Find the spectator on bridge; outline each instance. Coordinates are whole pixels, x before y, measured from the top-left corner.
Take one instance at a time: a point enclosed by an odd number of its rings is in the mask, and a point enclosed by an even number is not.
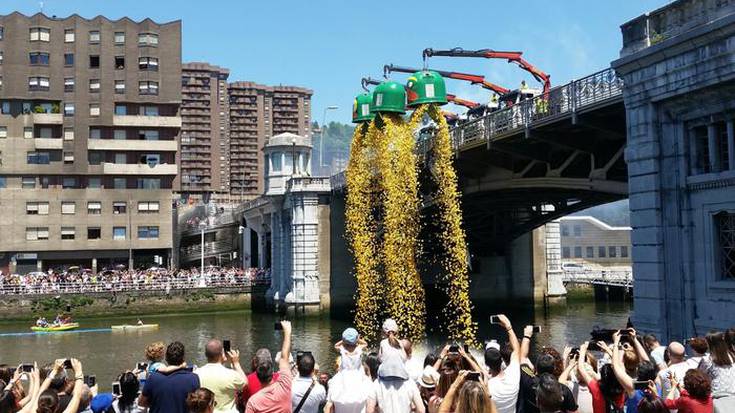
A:
[[[336,343],[334,347],[340,354],[340,370],[342,368],[351,370],[360,368],[362,365],[362,357],[363,351],[367,346],[367,342],[361,339],[356,329],[350,327],[344,330],[342,334],[342,340]]]
[[[418,379],[419,390],[425,410],[425,411],[429,411],[429,402],[435,394],[437,384],[438,384],[440,375],[432,365],[426,365],[419,380]]]
[[[186,413],[186,399],[189,393],[200,387],[199,377],[188,369],[179,369],[167,375],[156,371],[148,377],[138,402],[140,407],[148,407],[150,413]],[[185,348],[182,343],[175,341],[167,346],[165,357],[167,364],[171,366],[177,366],[185,363]]]
[[[240,365],[239,358],[240,360],[239,351],[234,349],[225,354],[222,342],[216,339],[212,339],[205,345],[205,356],[208,363],[194,371],[199,376],[200,386],[213,392],[215,396],[216,406],[214,412],[231,413],[236,412],[235,401],[236,392],[244,386],[246,377]],[[232,364],[232,369],[225,367],[224,363],[228,361]]]
[[[190,413],[213,413],[216,405],[217,405],[214,393],[206,388],[199,388],[188,394],[186,401],[186,405]]]
[[[273,365],[268,363],[258,365],[256,373],[261,385],[263,386],[261,390],[250,397],[247,403],[245,413],[291,413],[292,409],[291,400],[292,381],[293,379],[288,356],[291,350],[291,323],[288,321],[281,321],[283,335],[283,339],[280,353],[285,356],[279,358],[279,376],[277,380],[273,380]]]
[[[550,347],[545,347],[537,358],[534,366],[524,364],[521,368],[521,375],[518,400],[517,403],[521,403],[520,411],[524,413],[538,413],[540,408],[537,405],[537,392],[540,376],[545,373],[551,374],[558,379],[563,372],[563,362],[558,352],[554,349]],[[561,407],[561,410],[571,412],[576,411],[578,407],[570,390],[567,386],[562,386],[561,389],[563,399]],[[524,333],[524,342],[532,340],[533,326],[526,326]]]
[[[705,337],[695,337],[688,340],[688,344],[692,351],[692,357],[689,357],[687,361],[689,362],[690,368],[698,368],[702,360],[708,353],[708,345]]]
[[[654,334],[647,334],[643,336],[643,341],[645,345],[647,351],[650,355],[659,370],[663,370],[667,368],[667,366],[664,359],[664,355],[666,348],[661,345],[657,338]]]
[[[119,376],[118,381],[120,384],[120,396],[113,401],[111,406],[113,413],[142,413],[147,412],[145,408],[139,406],[138,401],[140,386],[138,379],[134,373],[127,371]]]
[[[542,373],[538,379],[538,384],[536,392],[536,404],[540,413],[555,413],[566,410],[563,409],[563,402],[564,398],[563,393],[563,387],[555,376],[549,373]]]
[[[663,395],[668,395],[672,387],[672,377],[680,383],[688,369],[698,367],[693,365],[686,359],[685,348],[681,343],[674,341],[668,345],[667,349],[669,356],[669,362],[667,368],[659,372],[658,377],[661,384]]]
[[[484,361],[489,373],[488,386],[489,392],[499,413],[514,413],[516,409],[516,403],[518,398],[521,374],[520,369],[521,360],[526,359],[530,343],[530,338],[533,332],[532,326],[527,326],[524,331],[523,343],[520,344],[514,332],[510,320],[503,314],[498,315],[500,325],[507,333],[511,349],[510,355],[502,354],[497,343],[491,342],[486,349],[484,355]],[[503,370],[503,361],[506,366]]]
[[[340,362],[338,373],[328,382],[327,391],[328,389],[327,402],[324,409],[324,413],[364,413],[368,397],[373,389],[373,380],[368,376],[364,367],[351,362],[344,363]],[[368,361],[368,372],[374,367],[378,372],[380,362],[374,359],[380,357],[374,354]]]
[[[680,383],[676,378],[672,378],[672,387],[667,396],[665,403],[667,409],[676,410],[680,413],[712,413],[714,409],[713,401],[711,393],[711,386],[710,379],[703,372],[696,369],[692,369],[687,371],[684,377],[684,388],[680,389]]]
[[[703,358],[699,368],[708,375],[711,381],[712,394],[716,398],[730,396],[735,396],[735,356],[726,341],[725,333],[721,332],[711,332],[706,337],[710,354]]]
[[[577,413],[593,413],[593,409],[592,396],[587,385],[583,382],[578,371],[579,357],[579,347],[575,350],[567,346],[564,351],[563,355],[566,363],[565,369],[559,378],[559,382],[566,385],[570,389],[578,407]],[[590,376],[597,377],[597,360],[590,352],[586,352],[586,367]]]
[[[578,366],[578,372],[582,380],[588,387],[592,396],[593,406],[593,413],[603,413],[622,412],[624,408],[625,398],[624,391],[616,377],[613,368],[610,364],[606,364],[601,367],[599,373],[599,380],[591,373],[586,362],[586,358],[589,342],[584,342],[580,347],[580,352]]]
[[[297,358],[297,368],[299,376],[293,380],[292,389],[292,399],[293,412],[298,413],[317,413],[321,405],[326,403],[326,389],[314,378],[315,360],[311,353],[305,353]]]
[[[461,371],[451,385],[440,405],[438,412],[443,413],[461,412],[465,413],[496,413],[495,406],[488,393],[486,386],[479,381],[471,380],[467,380],[469,374],[478,372]]]
[[[410,378],[404,364],[396,357],[389,357],[386,361],[382,363],[378,371],[378,379],[373,384],[373,388],[367,400],[366,413],[411,413],[412,411],[416,413],[424,413],[424,405],[417,386]]]
[[[389,318],[384,321],[382,328],[384,339],[380,342],[379,351],[379,358],[381,362],[385,362],[388,357],[398,357],[404,364],[408,357],[405,350],[402,345],[401,341],[398,337],[398,325],[394,320]]]

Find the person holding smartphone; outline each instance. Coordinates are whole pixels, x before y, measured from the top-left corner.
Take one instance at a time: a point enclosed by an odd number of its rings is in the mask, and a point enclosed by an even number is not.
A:
[[[259,392],[252,395],[249,399],[246,406],[245,413],[257,413],[261,412],[276,413],[292,413],[291,393],[293,377],[288,355],[291,350],[291,333],[292,329],[290,321],[281,321],[283,338],[281,352],[284,357],[279,358],[279,374],[278,379],[273,381],[273,371],[272,364],[268,365],[264,364],[258,365],[256,372],[258,378],[263,387]]]
[[[515,413],[520,383],[520,362],[527,357],[530,344],[530,336],[524,335],[523,344],[520,343],[512,327],[510,320],[504,314],[491,317],[491,322],[496,321],[507,333],[511,350],[511,354],[503,354],[497,342],[491,342],[485,350],[484,359],[489,372],[488,389],[499,413]],[[507,367],[503,369],[503,361]]]
[[[195,372],[199,377],[201,387],[208,389],[214,393],[216,404],[214,412],[230,412],[235,411],[235,398],[237,391],[243,387],[246,382],[246,376],[240,364],[239,350],[231,350],[226,352],[222,341],[216,339],[212,339],[205,345],[205,356],[207,360],[207,364],[199,368]],[[230,361],[232,368],[225,367],[225,363]]]

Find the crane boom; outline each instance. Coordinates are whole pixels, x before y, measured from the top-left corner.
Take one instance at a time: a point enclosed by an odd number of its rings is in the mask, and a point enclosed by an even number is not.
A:
[[[430,57],[436,56],[457,57],[467,57],[497,59],[506,59],[510,62],[516,63],[520,68],[528,72],[538,81],[543,83],[544,87],[544,95],[547,95],[551,87],[550,76],[524,59],[521,51],[496,51],[491,49],[469,50],[465,50],[461,48],[456,48],[445,50],[436,50],[428,48],[423,50],[423,56],[424,60]]]
[[[446,78],[465,81],[475,84],[479,84],[484,88],[490,90],[499,95],[504,95],[510,92],[510,89],[494,84],[485,80],[484,76],[464,73],[431,69],[424,69],[436,72]],[[384,75],[392,72],[407,73],[413,73],[423,70],[415,68],[399,66],[391,64],[384,66]]]
[[[479,103],[464,99],[458,97],[452,94],[447,94],[447,99],[448,101],[461,106],[471,109],[472,109],[477,107],[481,105]]]

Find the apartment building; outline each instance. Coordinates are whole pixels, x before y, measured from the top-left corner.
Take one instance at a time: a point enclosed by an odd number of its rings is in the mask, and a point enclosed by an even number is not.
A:
[[[227,89],[228,69],[200,62],[182,64],[182,93],[181,116],[182,120],[181,137],[180,189],[182,196],[201,199],[213,194],[229,193],[229,153],[230,147],[229,134],[229,101]]]
[[[567,216],[560,219],[560,224],[562,255],[562,260],[566,262],[577,262],[583,264],[593,264],[603,266],[631,266],[631,227],[611,226],[591,216]]]
[[[283,133],[291,133],[311,139],[311,111],[310,102],[313,92],[308,89],[290,86],[267,86],[251,82],[238,81],[229,84],[230,128],[230,193],[241,199],[253,199],[264,192],[264,158],[261,150],[270,137]]]
[[[0,17],[0,211],[0,270],[22,272],[72,266],[79,266],[96,270],[119,264],[136,267],[168,263],[172,246],[172,192],[177,184],[181,91],[181,21],[159,24],[148,19],[138,22],[125,18],[113,21],[102,17],[87,19],[74,15],[64,18],[13,13]]]

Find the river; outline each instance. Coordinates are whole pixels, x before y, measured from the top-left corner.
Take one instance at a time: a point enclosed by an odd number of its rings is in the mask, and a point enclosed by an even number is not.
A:
[[[95,374],[101,389],[109,391],[111,382],[123,371],[134,368],[137,362],[144,361],[144,349],[147,344],[157,341],[169,342],[177,339],[185,344],[188,361],[198,365],[205,364],[203,352],[205,344],[211,337],[231,340],[233,348],[241,349],[242,366],[249,372],[249,359],[259,347],[268,347],[275,353],[280,344],[280,333],[274,331],[275,315],[243,311],[237,312],[143,316],[143,322],[160,324],[158,331],[116,332],[108,330],[111,324],[134,323],[131,318],[87,319],[78,320],[82,329],[99,329],[94,331],[36,334],[30,333],[28,323],[0,323],[0,363],[16,365],[22,362],[38,361],[40,366],[56,358],[77,357],[83,362],[85,374]],[[505,311],[520,336],[523,324],[530,323],[542,327],[534,345],[552,345],[561,351],[566,343],[578,343],[588,338],[593,327],[624,327],[632,308],[631,302],[598,302],[568,299],[566,304],[553,306],[547,311],[537,309]],[[323,316],[309,316],[294,319],[293,349],[312,351],[323,370],[333,372],[335,355],[332,346],[348,323]],[[504,340],[504,333],[499,327],[488,325],[488,316],[503,310],[487,306],[475,310],[480,326],[479,336],[483,341],[492,337]],[[440,344],[441,340],[430,331],[427,345],[422,345],[416,350],[417,354],[425,354],[428,348]]]

